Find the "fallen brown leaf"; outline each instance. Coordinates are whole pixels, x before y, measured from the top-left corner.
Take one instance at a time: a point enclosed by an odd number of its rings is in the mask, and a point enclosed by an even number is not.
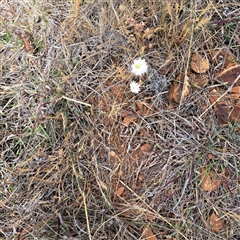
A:
[[[190,74],[190,78],[189,76],[191,84],[197,87],[204,88],[202,87],[206,87],[209,81],[209,77],[206,75],[192,74],[191,76]]]
[[[120,187],[116,192],[117,195],[120,196],[122,195],[125,190],[125,188],[124,187]]]
[[[231,91],[232,95],[231,93],[230,98],[235,99],[240,99],[240,86],[235,86],[237,87],[233,87]]]
[[[155,236],[150,228],[146,227],[144,230],[144,232],[145,240],[157,240],[156,236]]]
[[[201,168],[200,171],[201,186],[203,190],[208,191],[215,191],[217,189],[221,182],[217,175],[214,171],[210,171],[208,173],[205,168]]]
[[[134,183],[132,185],[132,189],[135,190],[140,188],[141,186],[141,185],[137,183],[138,184]]]
[[[144,136],[145,137],[149,135],[149,133],[147,129],[143,128],[141,130],[140,128],[139,134],[142,138]]]
[[[143,106],[143,103],[141,101],[137,101],[136,103],[138,110],[142,110]]]
[[[169,190],[168,188],[166,192],[168,197],[171,198],[173,197],[174,193],[174,192],[170,187]]]
[[[221,124],[228,124],[228,122],[235,123],[236,123],[240,122],[240,105],[231,103],[229,100],[224,101],[219,97],[223,96],[224,93],[221,94],[220,92],[215,89],[213,89],[210,93],[209,99],[212,105],[213,103],[214,105],[214,111],[218,119]],[[239,91],[238,85],[237,87],[232,88],[236,93],[230,94],[229,97],[231,99],[237,99],[239,98],[239,94],[237,92]]]
[[[210,153],[208,153],[207,156],[208,159],[211,160],[214,158],[212,154]]]
[[[232,88],[231,92],[240,94],[240,86],[236,86]]]
[[[146,108],[147,102],[145,99],[142,101],[137,101],[136,104],[136,111],[139,115],[144,116],[147,114],[148,110],[147,106]]]
[[[144,177],[142,174],[139,174],[138,177],[138,179],[140,182],[143,181]]]
[[[126,218],[130,218],[131,216],[131,212],[128,210],[126,210],[119,215],[121,215],[125,217]]]
[[[202,56],[201,54],[195,53],[193,53],[191,59],[190,66],[193,71],[197,73],[204,73],[209,70],[209,62],[207,58]]]
[[[234,83],[234,81],[236,86],[237,85],[240,83],[240,77],[239,79],[240,71],[240,64],[237,65],[235,65],[225,69],[225,70],[218,74],[217,74],[215,78],[221,82],[226,84],[229,85],[233,84]],[[237,82],[236,82],[235,82],[236,80],[238,78]]]
[[[222,102],[220,103],[216,103],[214,107],[214,110],[218,119],[221,124],[227,124],[229,121],[234,124],[240,122],[240,106],[233,104],[229,103],[228,105],[226,102]]]
[[[116,97],[119,102],[121,102],[124,96],[125,92],[122,86],[118,85],[116,85],[112,87],[111,86],[110,90],[112,94]]]
[[[224,68],[228,68],[232,66],[237,64],[231,51],[229,50],[231,49],[218,49],[220,50],[215,50],[211,51],[211,53],[212,61],[216,63],[217,65],[225,63],[224,64]]]
[[[129,116],[131,113],[132,115],[132,113],[128,111],[122,110],[121,113],[121,115],[123,118]]]
[[[224,227],[224,221],[221,219],[218,218],[220,217],[213,212],[209,217],[209,221],[211,228],[211,229],[213,232],[217,232],[221,231]]]
[[[145,145],[144,143],[141,147],[141,150],[145,152],[149,152],[151,148],[151,144],[147,143]]]
[[[109,151],[111,152],[108,152],[108,159],[109,163],[113,164],[117,164],[117,163],[121,162],[121,160],[119,156],[113,151]]]
[[[127,126],[129,126],[129,124],[133,122],[137,117],[126,117],[123,119],[123,123]]]
[[[222,99],[220,98],[222,94],[217,90],[216,89],[212,89],[209,96],[210,103],[213,104],[217,102],[220,103],[218,102]]]
[[[146,219],[151,222],[154,220],[154,216],[152,215],[148,215],[147,214]]]
[[[191,88],[188,82],[188,76],[186,76],[187,79],[185,88],[183,91],[184,79],[184,74],[180,74],[176,79],[176,81],[174,81],[172,86],[169,92],[168,93],[168,99],[177,103],[180,103],[182,96],[182,101],[184,101],[185,97],[189,95]]]
[[[230,97],[232,99],[238,99],[239,101],[240,97],[240,94],[231,94]]]
[[[108,126],[110,122],[110,118],[108,116],[104,117],[104,119],[102,121],[103,124],[106,128]]]

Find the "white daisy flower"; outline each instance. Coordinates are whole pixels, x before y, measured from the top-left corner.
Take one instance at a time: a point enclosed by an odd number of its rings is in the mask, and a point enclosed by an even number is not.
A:
[[[139,93],[140,89],[140,85],[136,82],[135,81],[131,81],[130,86],[130,88],[131,92],[135,93]]]
[[[131,67],[131,72],[136,75],[138,76],[143,75],[146,71],[147,73],[148,66],[145,60],[140,58],[139,59],[135,59]]]

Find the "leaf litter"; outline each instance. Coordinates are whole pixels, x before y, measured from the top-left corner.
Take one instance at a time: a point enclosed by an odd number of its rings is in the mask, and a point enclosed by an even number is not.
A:
[[[209,217],[209,221],[211,228],[212,231],[217,233],[222,230],[224,229],[224,220],[221,219],[221,217],[220,219],[218,215],[213,212],[212,212]]]
[[[205,168],[201,168],[200,170],[201,176],[200,174],[201,185],[202,189],[206,191],[215,191],[220,186],[221,182],[221,181],[217,175],[214,171],[209,171]]]
[[[213,208],[218,212],[224,207],[228,215],[227,223],[230,227],[229,236],[233,238],[239,233],[237,212],[233,207],[238,200],[239,136],[237,130],[239,105],[237,76],[239,55],[234,29],[212,25],[210,21],[225,21],[223,4],[213,6],[204,1],[197,1],[191,6],[184,1],[163,1],[157,4],[149,1],[126,1],[120,5],[116,0],[107,4],[95,1],[78,1],[61,4],[53,1],[43,3],[38,12],[36,2],[31,6],[16,1],[19,10],[18,21],[6,21],[10,30],[14,27],[28,30],[37,39],[43,39],[40,52],[34,52],[34,56],[28,56],[34,46],[26,35],[24,42],[24,51],[19,51],[19,44],[13,38],[9,44],[1,45],[5,60],[1,70],[0,98],[1,104],[0,112],[2,176],[3,180],[1,200],[2,206],[1,234],[8,239],[33,237],[40,239],[44,234],[47,239],[66,238],[73,233],[79,239],[152,239],[188,239],[193,237],[199,239],[218,237],[224,239],[225,235],[219,216],[206,213],[206,209]],[[144,58],[149,65],[149,72],[140,77],[132,76],[130,70],[131,62],[138,57]],[[131,80],[141,83],[141,91],[136,95],[130,94],[129,85]],[[187,54],[192,36],[190,65],[187,70]],[[215,171],[223,168],[228,170],[228,176]],[[234,11],[237,6],[229,1],[228,8]],[[230,78],[224,78],[227,69],[230,69]],[[229,41],[226,36],[231,33],[230,45],[224,47]],[[206,231],[208,219],[212,231]],[[202,167],[201,173],[195,170]],[[217,52],[211,57],[212,50]],[[62,86],[61,91],[55,90]],[[214,157],[210,158],[209,151]]]

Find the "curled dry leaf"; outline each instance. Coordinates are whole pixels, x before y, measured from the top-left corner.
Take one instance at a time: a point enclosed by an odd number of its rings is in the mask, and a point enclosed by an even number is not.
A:
[[[111,152],[108,152],[108,159],[109,163],[113,164],[117,164],[117,163],[121,162],[121,160],[119,156],[113,151],[109,151]]]
[[[126,218],[130,218],[131,216],[131,211],[130,210],[127,210],[123,211],[120,215],[121,217],[121,215],[125,217]]]
[[[240,99],[240,86],[237,86],[232,88],[230,98],[235,99]]]
[[[157,240],[156,236],[154,235],[151,229],[147,227],[147,228],[144,229],[144,232],[145,240]]]
[[[168,93],[168,99],[177,103],[180,103],[181,101],[181,96],[182,98],[182,102],[185,98],[185,97],[189,95],[191,88],[188,82],[189,79],[188,76],[185,76],[185,89],[183,89],[184,81],[184,74],[180,74],[176,79],[176,81],[174,81],[172,86],[169,92]]]
[[[191,59],[190,66],[193,71],[197,73],[204,73],[210,69],[208,68],[210,68],[208,59],[202,56],[201,54],[196,53],[192,55]]]
[[[235,85],[239,85],[240,81],[240,64],[232,66],[231,66],[223,71],[221,73],[217,74],[215,78],[221,82],[226,84],[229,85],[233,84],[235,82]],[[238,78],[237,82],[234,81]]]
[[[190,81],[192,85],[198,87],[203,88],[207,86],[209,81],[209,79],[207,75],[201,75],[195,74],[191,74],[189,78],[190,78]]]
[[[151,223],[154,219],[154,215],[148,214],[146,214],[146,220],[150,221]]]
[[[137,183],[133,183],[132,185],[132,189],[135,190],[140,188],[141,186],[141,184]]]
[[[123,186],[119,188],[116,192],[117,195],[120,196],[124,193],[125,189]]]
[[[151,148],[151,144],[147,143],[145,145],[144,143],[141,147],[141,151],[148,152],[149,152]]]
[[[217,117],[221,124],[227,124],[229,121],[234,124],[240,122],[240,106],[233,104],[229,103],[228,105],[226,102],[219,102],[221,103],[216,103],[214,107],[214,111],[215,111]]]
[[[122,86],[118,85],[118,86],[116,85],[112,87],[111,86],[110,90],[113,95],[115,95],[115,96],[119,102],[121,102],[124,96],[124,90]]]
[[[211,228],[211,229],[213,232],[217,232],[221,231],[224,227],[224,221],[221,219],[219,219],[219,216],[213,212],[209,217],[209,221]]]
[[[140,174],[139,173],[138,180],[138,181],[142,182],[144,178],[144,175]]]
[[[212,105],[213,103],[214,105],[214,111],[218,119],[221,124],[228,124],[228,122],[230,122],[234,124],[240,122],[240,105],[238,104],[234,104],[227,100],[225,101],[219,98],[223,95],[220,92],[215,89],[213,89],[210,94],[209,99]],[[238,99],[239,96],[237,92],[240,90],[238,87],[235,87],[231,89],[233,90],[231,91],[234,93],[229,95],[230,99]]]
[[[136,104],[138,109],[141,110],[142,110],[143,106],[143,103],[141,101],[137,101]]]
[[[231,49],[218,49],[220,50],[215,50],[211,51],[210,55],[211,53],[212,61],[214,62],[218,65],[222,65],[225,67],[223,68],[228,68],[237,64],[231,51],[229,50]]]
[[[201,186],[203,190],[208,191],[215,191],[217,189],[221,182],[217,175],[214,171],[206,171],[206,169],[205,168],[201,168],[200,171]]]
[[[136,111],[139,115],[144,116],[146,116],[147,113],[149,113],[149,108],[147,106],[147,102],[145,99],[142,101],[137,101],[136,104]]]
[[[131,117],[127,116],[123,119],[123,123],[127,126],[129,126],[129,124],[133,122],[136,118],[137,117]]]
[[[213,155],[210,153],[208,153],[207,156],[208,159],[211,160],[213,159]]]
[[[212,89],[210,92],[209,99],[211,104],[220,103],[218,104],[223,103],[224,103],[225,100],[227,100],[226,97],[225,95],[224,97],[225,91],[226,90],[219,88],[214,89],[216,88]]]
[[[235,86],[237,87],[233,87],[231,91],[233,93],[235,93],[240,94],[240,86]]]
[[[139,134],[142,138],[143,137],[149,136],[149,132],[147,128],[141,128],[139,132]]]
[[[169,198],[172,198],[174,194],[174,191],[170,188],[166,190],[166,193]]]

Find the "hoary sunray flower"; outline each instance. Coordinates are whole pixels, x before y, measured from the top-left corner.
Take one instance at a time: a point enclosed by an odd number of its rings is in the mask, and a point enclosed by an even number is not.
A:
[[[146,71],[147,73],[148,66],[145,60],[140,58],[139,59],[135,59],[131,67],[131,72],[136,75],[138,76],[143,75]]]
[[[135,81],[131,81],[130,86],[130,88],[131,92],[135,93],[139,93],[140,89],[140,85],[136,82]]]

